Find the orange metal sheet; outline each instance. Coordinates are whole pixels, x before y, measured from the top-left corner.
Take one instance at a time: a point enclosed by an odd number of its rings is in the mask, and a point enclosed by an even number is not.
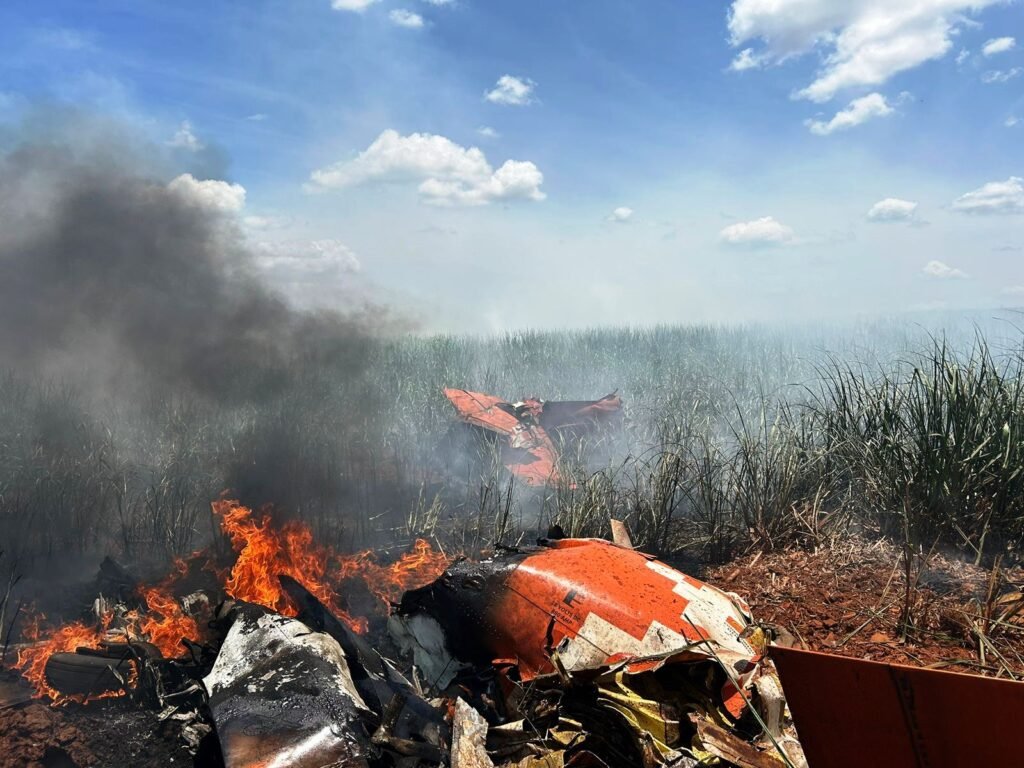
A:
[[[460,389],[446,388],[443,392],[455,408],[461,418],[466,421],[479,427],[510,436],[520,424],[520,420],[513,414],[499,406],[509,406],[506,402],[492,395]]]
[[[715,656],[744,687],[759,673],[760,652],[742,636],[752,620],[741,599],[681,572],[651,556],[598,539],[545,540],[544,547],[505,553],[488,561],[456,561],[435,583],[404,593],[397,615],[405,620],[422,614],[441,624],[452,657],[470,663],[515,667],[522,682],[560,671],[576,674],[605,671],[613,666],[631,674],[658,669],[667,663],[710,662]],[[735,718],[742,714],[746,700],[729,679],[722,683],[721,703]],[[453,659],[424,651],[420,667],[434,664],[442,670],[450,668]],[[413,648],[435,647],[436,638]]]
[[[869,765],[878,768],[959,768],[963,766],[1007,766],[1024,764],[1018,729],[1024,720],[1024,683],[942,671],[867,661],[802,650],[773,647],[770,653],[777,666],[789,706],[810,768],[861,768]]]
[[[469,424],[506,436],[508,442],[502,447],[501,456],[502,462],[510,472],[530,486],[540,486],[557,479],[556,468],[557,454],[554,446],[545,430],[538,424],[527,423],[513,413],[509,404],[496,397],[482,393],[450,388],[443,392],[456,409],[460,417]]]
[[[657,667],[667,658],[707,658],[711,652],[701,641],[710,641],[715,651],[744,680],[755,672],[759,655],[740,635],[750,621],[746,606],[738,599],[675,569],[645,554],[596,539],[568,539],[551,542],[548,548],[526,557],[509,574],[505,582],[508,591],[495,603],[490,622],[494,634],[489,637],[497,658],[515,658],[522,680],[554,671],[552,652],[557,651],[559,665],[570,672],[601,668],[619,662],[627,662],[627,670],[635,672]],[[729,685],[723,695],[726,707],[736,716],[743,710],[744,699]]]

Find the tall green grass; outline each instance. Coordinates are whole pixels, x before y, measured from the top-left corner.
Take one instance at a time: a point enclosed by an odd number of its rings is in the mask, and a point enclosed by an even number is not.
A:
[[[382,339],[367,346],[363,371],[342,375],[311,362],[300,371],[297,385],[271,399],[217,405],[185,396],[111,402],[67,384],[25,379],[14,372],[0,378],[0,545],[20,562],[77,549],[165,557],[189,551],[210,538],[209,501],[223,490],[242,492],[251,503],[269,503],[310,523],[324,542],[343,547],[400,544],[425,534],[456,550],[533,537],[555,522],[574,535],[607,535],[610,518],[626,520],[638,546],[663,556],[721,562],[749,549],[820,545],[851,530],[898,539],[920,550],[942,545],[979,561],[1020,550],[1024,533],[1021,493],[1023,357],[1018,346],[985,341],[1016,332],[937,336],[905,323],[878,323],[845,328],[697,327],[514,333],[495,338],[446,336]],[[454,416],[441,391],[446,385],[481,390],[513,399],[535,394],[552,400],[594,398],[618,388],[628,408],[621,433],[598,435],[563,454],[563,484],[546,489],[526,489],[511,483],[485,442],[456,451],[448,438]]]

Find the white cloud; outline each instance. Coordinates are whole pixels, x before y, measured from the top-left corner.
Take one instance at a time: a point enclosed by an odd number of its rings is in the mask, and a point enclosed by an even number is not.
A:
[[[1020,118],[1016,116],[1011,115],[1005,119],[1004,124],[1005,127],[1010,128],[1014,127],[1020,122]]]
[[[722,229],[720,233],[720,239],[731,245],[779,245],[789,243],[794,240],[794,233],[791,228],[779,222],[769,215],[755,220],[733,224]]]
[[[311,189],[344,188],[375,181],[420,181],[418,190],[424,202],[437,205],[484,205],[496,200],[515,199],[544,200],[545,194],[539,189],[544,179],[542,174],[533,162],[508,160],[495,171],[481,150],[475,147],[465,148],[443,136],[417,133],[404,136],[389,128],[353,160],[342,161],[313,172],[310,179]]]
[[[777,64],[812,51],[820,52],[823,63],[812,82],[796,93],[796,97],[821,102],[829,100],[840,90],[851,87],[880,85],[896,74],[945,55],[953,45],[952,39],[960,28],[970,23],[965,14],[978,11],[1002,0],[916,0],[912,2],[884,0],[733,0],[728,23],[732,46],[752,51],[744,57],[768,64]],[[760,41],[760,50],[753,49],[748,43]]]
[[[745,48],[739,52],[730,65],[729,69],[736,71],[744,71],[750,69],[757,68],[761,66],[763,62],[760,58],[755,55],[752,48]]]
[[[423,0],[428,4],[439,7],[453,5],[455,0]]]
[[[257,265],[267,282],[279,290],[295,304],[311,308],[335,308],[346,305],[354,284],[355,277],[361,270],[361,263],[356,254],[341,241],[332,239],[294,240],[255,243],[253,247]]]
[[[499,104],[521,106],[533,103],[533,92],[536,85],[533,81],[527,78],[522,78],[506,74],[501,76],[493,89],[485,93],[485,100]]]
[[[1008,70],[991,70],[984,72],[981,76],[981,81],[987,84],[998,83],[1004,83],[1024,73],[1024,68],[1020,67],[1014,67]]]
[[[608,221],[619,223],[624,223],[631,219],[634,212],[631,208],[623,206],[615,208],[607,218]]]
[[[495,139],[500,137],[500,133],[492,127],[488,126],[482,126],[477,129],[477,133],[481,136],[485,138],[491,139]]]
[[[413,29],[423,28],[424,24],[423,16],[405,9],[395,9],[390,11],[389,16],[390,21],[394,24],[401,27]]]
[[[203,143],[194,135],[190,121],[187,120],[182,122],[179,128],[167,143],[167,145],[173,148],[186,150],[195,152],[204,148]]]
[[[1016,285],[1012,286],[1008,286],[1001,289],[1001,293],[1006,295],[1015,296],[1024,296],[1024,285]]]
[[[938,260],[931,260],[924,266],[922,271],[929,276],[944,279],[960,279],[967,278],[968,275],[960,269],[951,267],[943,262]]]
[[[961,212],[982,214],[999,213],[1024,213],[1024,178],[1012,176],[1003,182],[990,182],[957,198],[952,204],[953,209]]]
[[[879,222],[904,221],[912,219],[917,211],[918,203],[895,198],[886,198],[874,204],[867,214],[868,220]]]
[[[255,248],[258,265],[265,271],[291,282],[299,280],[315,280],[339,274],[356,273],[361,270],[361,264],[356,254],[341,241],[332,239],[309,240],[295,240],[257,243]]]
[[[244,118],[246,121],[257,122],[262,122],[267,120],[269,116],[264,113],[256,113],[248,115]]]
[[[194,204],[224,213],[234,213],[240,211],[244,207],[246,194],[245,188],[236,183],[230,183],[220,180],[197,180],[192,174],[186,173],[177,177],[168,183],[168,189],[184,197]]]
[[[828,135],[838,130],[845,130],[856,126],[876,117],[883,117],[892,114],[894,110],[880,93],[872,93],[851,101],[847,107],[839,111],[827,122],[816,120],[808,120],[804,122],[815,135]]]
[[[961,49],[957,56],[955,60],[956,65],[959,66],[963,65],[970,56],[969,50],[965,49]]]
[[[335,10],[351,11],[360,13],[364,11],[370,6],[381,0],[331,0],[331,7]]]
[[[989,57],[1000,53],[1009,51],[1015,47],[1015,38],[1007,36],[998,38],[991,39],[985,42],[982,48],[982,52],[984,56]]]

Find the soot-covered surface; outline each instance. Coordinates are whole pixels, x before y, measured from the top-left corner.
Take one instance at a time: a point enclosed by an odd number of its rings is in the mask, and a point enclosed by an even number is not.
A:
[[[38,700],[0,710],[0,768],[92,768],[123,766],[134,768],[165,768],[169,766],[217,766],[216,749],[211,755],[204,750],[194,759],[180,739],[180,729],[174,721],[159,722],[154,711],[142,709],[127,700],[109,699],[84,706],[75,704],[55,708]]]

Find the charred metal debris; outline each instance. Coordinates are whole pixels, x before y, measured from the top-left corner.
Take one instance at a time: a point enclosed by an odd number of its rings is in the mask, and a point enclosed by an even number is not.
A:
[[[775,766],[804,764],[766,648],[767,636],[753,621],[744,601],[628,547],[597,539],[541,540],[537,546],[502,549],[484,561],[458,560],[431,584],[405,593],[377,634],[356,634],[295,579],[282,575],[281,583],[296,611],[288,617],[249,603],[227,600],[215,606],[203,595],[183,600],[210,629],[203,643],[187,642],[173,660],[143,642],[109,642],[100,648],[51,655],[46,664],[46,683],[62,695],[124,694],[177,728],[191,752],[214,749],[226,768],[352,766],[552,768],[563,766]]]

